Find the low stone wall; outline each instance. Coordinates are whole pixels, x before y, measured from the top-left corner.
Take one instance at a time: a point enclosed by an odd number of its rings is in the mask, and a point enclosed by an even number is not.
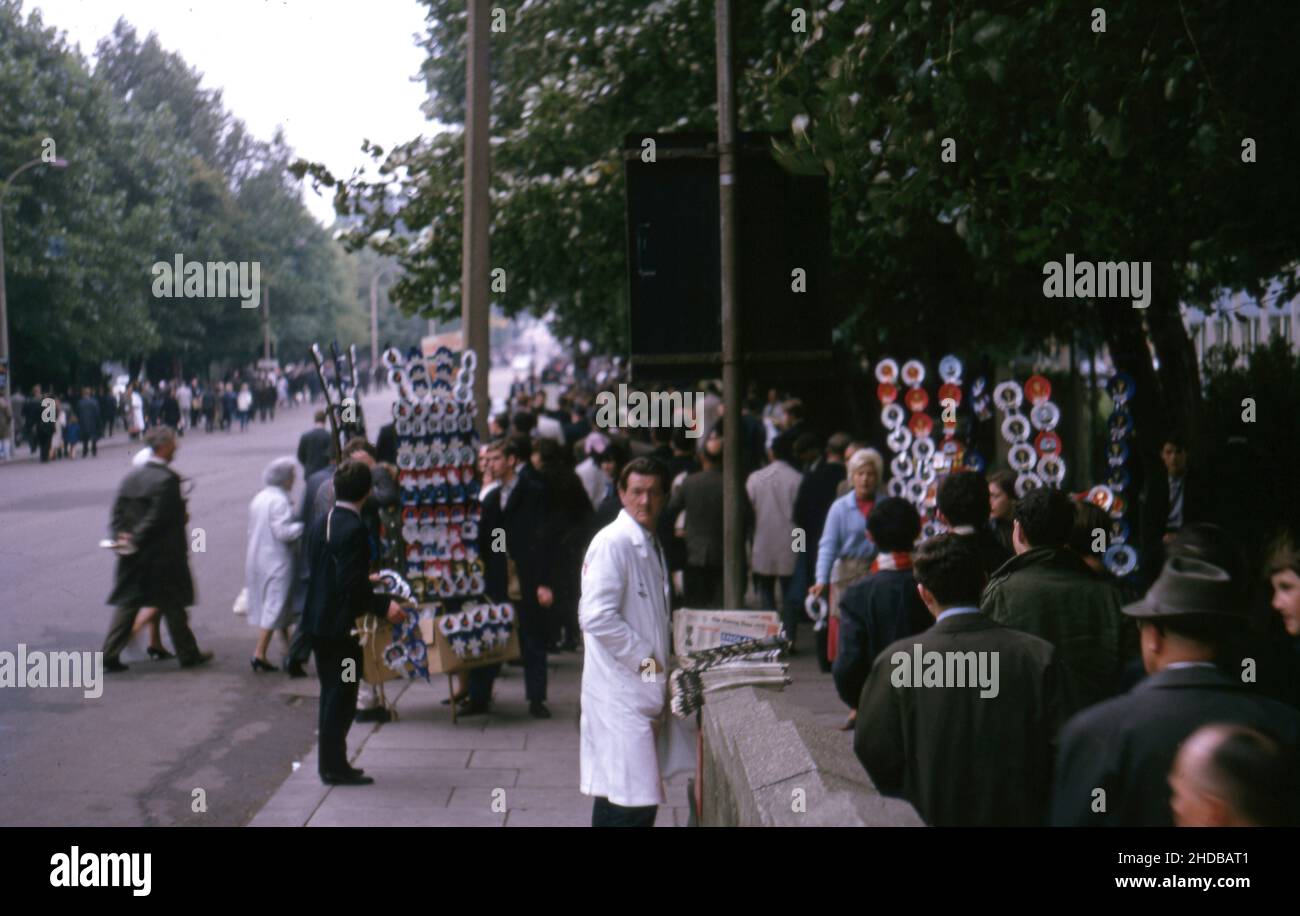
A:
[[[750,686],[710,693],[703,708],[703,805],[700,826],[925,826],[911,805],[903,800],[883,797],[877,792],[842,734],[805,720],[807,716],[776,691]]]

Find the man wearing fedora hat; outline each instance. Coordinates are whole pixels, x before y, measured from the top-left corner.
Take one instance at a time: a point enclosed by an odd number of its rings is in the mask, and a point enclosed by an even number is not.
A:
[[[1238,724],[1256,728],[1291,748],[1300,743],[1300,711],[1252,692],[1239,671],[1223,671],[1214,665],[1217,649],[1244,626],[1244,616],[1238,611],[1229,574],[1217,566],[1193,558],[1172,557],[1143,600],[1123,608],[1125,614],[1137,621],[1144,665],[1150,676],[1127,693],[1082,711],[1066,723],[1059,740],[1051,823],[1060,826],[1172,826],[1168,774],[1183,740],[1208,723]]]

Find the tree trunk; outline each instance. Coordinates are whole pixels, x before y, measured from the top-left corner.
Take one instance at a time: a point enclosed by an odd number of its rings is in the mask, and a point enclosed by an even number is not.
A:
[[[1157,261],[1153,266],[1151,306],[1146,310],[1146,321],[1159,363],[1159,377],[1169,432],[1180,433],[1186,437],[1188,446],[1199,452],[1203,406],[1198,363],[1194,346],[1187,332],[1180,312],[1174,276],[1170,265]]]

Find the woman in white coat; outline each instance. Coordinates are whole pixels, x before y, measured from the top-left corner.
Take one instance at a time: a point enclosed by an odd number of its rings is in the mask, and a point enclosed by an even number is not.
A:
[[[694,767],[695,745],[692,728],[670,714],[667,701],[667,668],[670,652],[670,586],[666,561],[655,537],[655,523],[666,499],[666,470],[652,459],[638,458],[627,464],[619,478],[618,491],[623,507],[616,520],[597,533],[588,548],[583,565],[579,619],[585,642],[581,695],[580,746],[580,791],[594,797],[593,826],[653,826],[657,806],[665,802],[661,780]]]
[[[293,551],[290,545],[303,533],[303,523],[295,520],[289,494],[294,482],[297,464],[292,457],[282,457],[274,460],[263,472],[264,486],[250,504],[245,586],[248,593],[248,622],[261,630],[251,665],[254,672],[276,671],[265,657],[274,632],[279,630],[287,645],[289,640],[288,625],[292,610],[289,600],[293,578]]]

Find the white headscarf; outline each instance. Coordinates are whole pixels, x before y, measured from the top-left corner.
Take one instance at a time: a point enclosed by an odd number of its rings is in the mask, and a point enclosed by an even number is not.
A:
[[[263,473],[263,483],[268,486],[276,486],[287,491],[291,488],[296,471],[297,464],[295,458],[284,456],[275,459],[266,467]]]

